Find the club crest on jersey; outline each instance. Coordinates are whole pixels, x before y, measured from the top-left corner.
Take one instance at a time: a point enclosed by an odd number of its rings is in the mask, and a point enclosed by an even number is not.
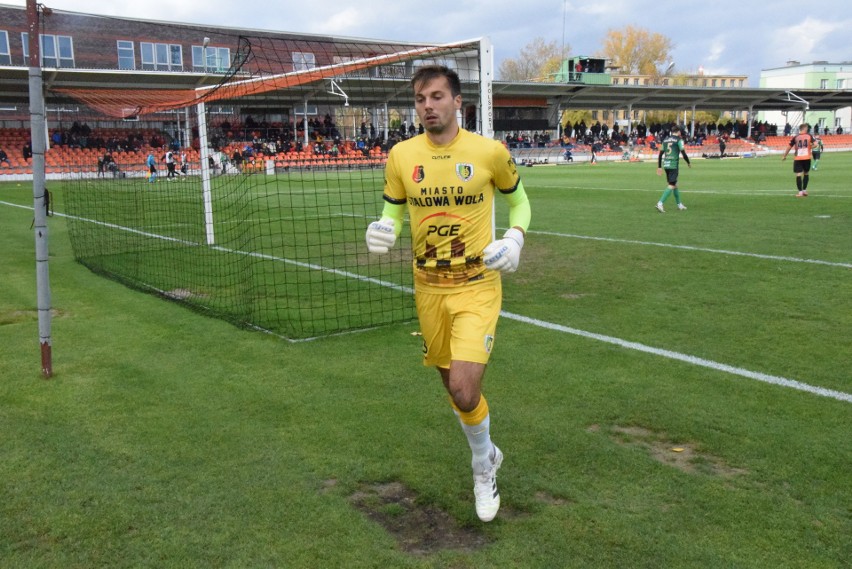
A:
[[[490,354],[493,346],[494,339],[493,335],[486,335],[484,345],[486,353]]]
[[[419,183],[424,180],[425,176],[424,166],[420,165],[416,165],[412,173],[412,178],[414,182]]]
[[[474,172],[474,168],[472,164],[466,163],[456,163],[456,173],[459,179],[463,182],[468,182],[473,176]]]

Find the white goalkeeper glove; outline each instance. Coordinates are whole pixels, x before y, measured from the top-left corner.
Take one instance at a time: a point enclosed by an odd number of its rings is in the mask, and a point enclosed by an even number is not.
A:
[[[378,221],[372,222],[368,227],[366,233],[366,240],[368,249],[371,253],[382,254],[386,254],[394,245],[396,240],[395,225],[394,219],[389,217],[383,217]]]
[[[489,269],[507,273],[511,273],[516,271],[518,267],[520,258],[520,252],[524,243],[524,236],[523,232],[515,228],[510,228],[504,235],[503,239],[494,241],[484,248],[483,254],[485,266]]]

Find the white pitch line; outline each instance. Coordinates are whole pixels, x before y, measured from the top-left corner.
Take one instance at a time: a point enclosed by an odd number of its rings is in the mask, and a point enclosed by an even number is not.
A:
[[[734,196],[754,196],[777,197],[791,197],[795,195],[795,190],[788,191],[784,190],[725,190],[725,191],[709,189],[704,190],[691,188],[686,190],[687,194],[700,194]],[[660,193],[660,189],[644,188],[623,188],[603,187],[575,186],[530,184],[530,188],[539,189],[587,190],[596,192],[601,191],[638,192]],[[819,192],[817,195],[822,198],[852,198],[852,195],[844,194],[838,194]]]
[[[536,230],[528,230],[528,233],[561,237],[608,242],[661,247],[685,250],[764,259],[768,260],[815,264],[835,267],[852,268],[852,263],[834,262],[815,259],[811,259],[735,251],[665,243],[603,237],[546,231]]]
[[[852,394],[815,386],[795,380],[748,370],[689,355],[653,347],[597,333],[589,332],[504,311],[500,311],[503,317],[549,330],[570,334],[607,343],[628,349],[659,356],[775,385],[786,387],[821,396],[852,403]],[[410,287],[341,270],[260,253],[248,252],[249,256],[291,264],[376,284],[411,294],[415,292]],[[82,220],[118,229],[197,246],[201,244],[166,237],[112,224],[101,222],[58,213],[54,215]],[[212,248],[224,252],[246,254],[246,253],[214,245]],[[1,201],[0,204],[31,210],[33,208]]]
[[[852,403],[852,394],[816,386],[778,376],[770,375],[720,363],[698,357],[658,348],[605,335],[585,331],[508,312],[502,310],[500,316],[553,331],[562,332],[615,345],[623,348],[668,358],[711,369],[779,386],[787,387],[821,396]]]

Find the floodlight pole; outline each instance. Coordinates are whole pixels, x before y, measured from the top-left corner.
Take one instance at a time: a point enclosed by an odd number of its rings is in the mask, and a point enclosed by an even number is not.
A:
[[[46,139],[45,126],[46,122],[40,54],[39,19],[39,9],[36,0],[27,0],[27,13],[29,36],[29,98],[32,146],[32,157],[34,216],[33,225],[35,233],[36,271],[38,322],[42,373],[45,378],[52,377],[51,299],[48,264],[48,244],[47,207],[48,201],[45,184],[45,159]]]

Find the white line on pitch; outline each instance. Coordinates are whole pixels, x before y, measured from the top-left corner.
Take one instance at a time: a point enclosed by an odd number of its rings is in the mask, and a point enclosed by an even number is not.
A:
[[[847,402],[852,402],[852,394],[811,385],[794,380],[753,371],[720,363],[690,355],[648,346],[640,343],[623,340],[618,338],[585,331],[508,312],[502,310],[500,316],[553,331],[566,333],[615,345],[624,348],[681,361],[691,364],[779,386],[787,387],[806,392]]]
[[[741,191],[735,190],[727,190],[723,191],[710,189],[704,190],[691,188],[684,191],[688,194],[701,194],[735,196],[756,196],[779,197],[791,197],[795,195],[795,190],[745,190]],[[530,188],[535,189],[546,189],[583,190],[596,192],[601,191],[636,192],[641,192],[660,193],[660,189],[644,188],[623,188],[601,187],[577,186],[549,185],[536,184],[530,183]],[[852,198],[852,195],[820,192],[817,195],[822,198]]]
[[[823,265],[835,267],[852,268],[852,263],[834,262],[821,260],[743,252],[709,248],[635,240],[591,236],[536,230],[529,230],[527,233],[589,240],[650,246],[662,247],[685,250],[737,256],[742,256],[777,261],[782,261]]]

